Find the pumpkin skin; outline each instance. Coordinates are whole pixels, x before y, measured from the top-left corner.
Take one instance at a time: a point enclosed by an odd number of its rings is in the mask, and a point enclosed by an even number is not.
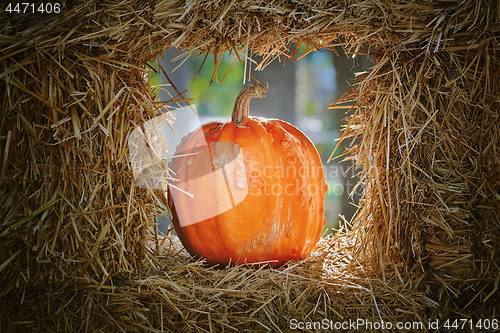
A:
[[[178,236],[185,248],[192,256],[204,258],[211,265],[243,264],[268,262],[269,266],[278,266],[290,260],[302,259],[308,257],[319,239],[325,225],[324,202],[327,189],[320,157],[315,147],[305,134],[285,121],[244,116],[238,125],[235,121],[224,123],[207,123],[182,139],[169,166],[178,180],[168,186],[167,195],[171,218]]]

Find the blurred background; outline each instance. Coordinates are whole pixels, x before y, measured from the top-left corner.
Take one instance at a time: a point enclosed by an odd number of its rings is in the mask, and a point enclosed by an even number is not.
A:
[[[327,110],[328,105],[338,100],[340,96],[346,92],[354,81],[355,73],[368,70],[374,63],[367,57],[348,57],[340,47],[336,53],[326,50],[311,52],[296,62],[284,58],[276,59],[261,71],[253,70],[256,66],[252,64],[252,75],[269,84],[269,89],[265,98],[251,100],[250,115],[284,120],[296,126],[307,135],[316,146],[321,156],[325,172],[325,179],[329,187],[326,197],[325,208],[326,226],[327,232],[334,232],[338,227],[340,214],[349,222],[356,210],[356,204],[363,189],[359,187],[351,198],[351,192],[358,180],[351,161],[341,162],[342,158],[337,158],[327,162],[341,135],[341,126],[346,124],[347,109]],[[235,99],[244,86],[243,81],[245,66],[237,57],[226,52],[220,61],[217,76],[213,78],[214,68],[214,58],[211,54],[205,60],[205,55],[184,57],[174,49],[170,49],[158,60],[165,72],[180,92],[189,91],[183,96],[195,99],[189,103],[195,105],[202,124],[212,121],[229,122]],[[153,60],[150,64],[158,73],[151,71],[150,76],[151,85],[161,101],[167,101],[178,94],[168,85],[168,80]],[[170,224],[168,210],[164,215],[157,219],[160,232],[166,233]],[[344,150],[345,144],[337,149],[335,156],[341,154]],[[261,62],[261,57],[252,57],[257,63]],[[153,88],[160,85],[162,89]]]

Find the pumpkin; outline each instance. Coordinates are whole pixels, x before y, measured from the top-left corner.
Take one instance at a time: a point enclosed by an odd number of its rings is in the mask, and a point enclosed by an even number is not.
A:
[[[290,260],[307,258],[319,239],[325,225],[324,203],[327,187],[320,157],[315,147],[305,134],[291,124],[280,120],[249,117],[250,98],[264,98],[268,88],[268,83],[263,85],[256,79],[257,83],[243,89],[236,99],[231,121],[226,123],[208,123],[182,138],[168,167],[173,172],[175,181],[169,181],[167,193],[169,209],[175,230],[184,247],[192,256],[204,258],[211,265],[267,263],[274,268]]]

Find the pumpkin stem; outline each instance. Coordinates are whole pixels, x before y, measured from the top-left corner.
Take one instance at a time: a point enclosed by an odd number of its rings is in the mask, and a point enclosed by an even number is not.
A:
[[[235,122],[239,125],[243,120],[245,118],[249,116],[250,99],[255,98],[261,98],[265,97],[268,89],[268,82],[262,85],[260,80],[251,75],[251,77],[257,82],[248,87],[243,89],[239,94],[236,99],[232,115],[231,120]]]

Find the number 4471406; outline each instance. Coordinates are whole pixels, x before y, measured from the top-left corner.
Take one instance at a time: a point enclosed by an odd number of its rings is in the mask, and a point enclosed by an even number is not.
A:
[[[54,13],[59,13],[61,10],[60,3],[43,3],[36,5],[33,3],[26,3],[18,3],[17,4],[9,3],[5,9],[6,12],[13,13],[49,13],[47,14]]]
[[[493,320],[487,319],[479,320],[474,324],[472,319],[467,320],[463,318],[461,319],[456,319],[452,320],[450,319],[446,320],[443,326],[446,330],[453,329],[470,329],[474,328],[482,330],[496,330],[499,328],[499,324],[498,319],[491,319]]]

